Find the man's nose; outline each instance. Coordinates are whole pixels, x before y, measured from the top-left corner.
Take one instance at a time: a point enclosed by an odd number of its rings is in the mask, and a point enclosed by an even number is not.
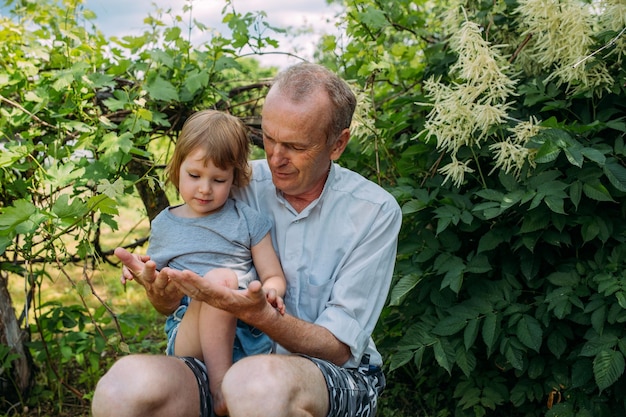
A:
[[[280,144],[276,144],[272,146],[272,147],[270,155],[270,162],[274,165],[281,165],[285,162],[286,158],[286,147]]]

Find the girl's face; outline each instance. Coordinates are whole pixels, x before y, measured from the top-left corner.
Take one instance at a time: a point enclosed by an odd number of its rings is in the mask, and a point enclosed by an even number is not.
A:
[[[226,202],[229,196],[234,177],[234,170],[232,167],[226,170],[223,170],[215,166],[211,160],[206,167],[204,163],[205,157],[205,152],[201,149],[196,149],[189,154],[183,161],[180,167],[179,176],[179,193],[186,204],[176,211],[183,217],[200,217],[208,215],[220,209]]]

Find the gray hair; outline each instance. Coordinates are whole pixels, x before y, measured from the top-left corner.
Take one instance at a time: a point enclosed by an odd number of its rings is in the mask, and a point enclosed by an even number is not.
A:
[[[343,130],[350,127],[356,106],[356,97],[347,83],[337,75],[321,65],[305,62],[286,68],[275,77],[271,89],[275,89],[295,103],[302,102],[321,89],[328,95],[331,103],[330,125],[327,129],[328,140],[331,144],[337,139]]]

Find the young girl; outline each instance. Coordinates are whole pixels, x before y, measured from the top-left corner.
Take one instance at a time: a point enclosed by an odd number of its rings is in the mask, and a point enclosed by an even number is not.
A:
[[[177,188],[184,204],[164,209],[152,222],[148,254],[159,270],[167,266],[179,270],[190,270],[229,287],[244,289],[253,280],[260,279],[269,302],[284,314],[283,298],[286,287],[285,278],[270,236],[271,220],[243,203],[230,198],[231,186],[245,187],[251,178],[248,164],[249,142],[245,127],[236,117],[217,111],[208,110],[195,113],[186,121],[176,144],[173,156],[166,170],[167,180]],[[167,354],[202,360],[206,365],[215,413],[222,415],[227,411],[221,395],[221,383],[225,373],[235,360],[251,354],[271,352],[271,342],[268,337],[225,312],[203,303],[185,298],[176,312],[168,318],[166,325],[168,336]]]

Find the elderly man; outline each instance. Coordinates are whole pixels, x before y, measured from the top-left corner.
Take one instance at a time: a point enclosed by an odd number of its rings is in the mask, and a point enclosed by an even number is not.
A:
[[[371,337],[387,296],[395,262],[397,238],[401,224],[401,212],[395,199],[378,185],[334,163],[344,151],[350,138],[349,128],[356,104],[355,96],[345,82],[322,66],[302,62],[278,74],[267,95],[262,113],[262,131],[267,160],[252,162],[253,177],[249,186],[236,190],[234,197],[271,216],[274,221],[272,238],[287,279],[286,312],[283,316],[268,303],[258,282],[240,291],[212,285],[190,271],[156,270],[152,261],[146,262],[122,250],[116,252],[125,265],[125,278],[132,277],[143,285],[152,304],[162,313],[169,314],[178,308],[183,294],[229,312],[241,320],[268,334],[275,342],[275,354],[251,355],[237,362],[228,370],[222,384],[222,391],[228,410],[212,410],[205,368],[201,362],[183,358],[149,355],[130,355],[119,360],[99,382],[92,403],[93,416],[209,416],[213,413],[235,417],[272,416],[346,416],[363,417],[375,415],[378,396],[385,385],[381,357]]]

